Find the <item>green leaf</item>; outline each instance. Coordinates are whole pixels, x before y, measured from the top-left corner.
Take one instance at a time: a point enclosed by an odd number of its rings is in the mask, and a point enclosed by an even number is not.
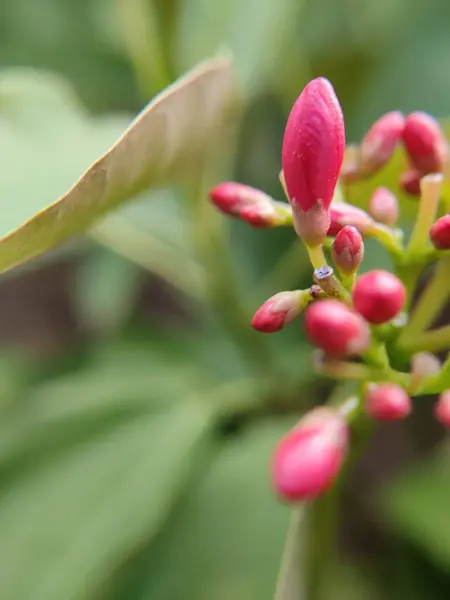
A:
[[[145,599],[164,600],[179,598],[186,600],[247,600],[251,598],[272,600],[275,587],[277,571],[289,518],[290,510],[275,499],[269,483],[268,464],[271,452],[276,442],[292,423],[292,419],[254,424],[227,441],[203,478],[185,497],[177,512],[157,541],[121,571],[114,582],[114,591],[108,597],[115,600]]]
[[[31,442],[26,427],[15,452],[0,450],[0,492],[1,496],[0,519],[3,534],[0,543],[0,595],[11,600],[79,600],[89,597],[97,597],[98,589],[104,585],[113,570],[130,556],[141,544],[154,538],[188,481],[198,461],[209,447],[211,412],[206,406],[191,402],[160,413],[139,412],[122,416],[114,421],[103,418],[106,426],[90,431],[85,422],[78,437],[72,435],[72,443],[49,452],[52,439],[60,437],[61,420],[47,420],[46,441],[36,448],[34,454],[24,452]],[[67,436],[73,416],[64,421]],[[47,452],[42,456],[42,450],[47,443]],[[42,429],[42,424],[36,423],[35,428]]]
[[[423,551],[443,570],[450,574],[450,521],[448,517],[448,499],[450,495],[450,476],[448,444],[443,452],[439,452],[411,470],[392,484],[382,497],[382,508],[392,530],[411,542]]]
[[[76,282],[74,298],[75,310],[80,321],[85,327],[96,332],[108,333],[118,330],[130,316],[136,298],[141,272],[139,268],[119,255],[102,248],[98,248],[91,252],[77,270]]]
[[[73,187],[56,201],[33,217],[36,205],[29,211],[28,197],[32,194],[41,208],[50,202],[55,194],[49,194],[46,182],[63,165],[63,173],[71,173],[70,177],[57,176],[61,191],[70,184],[75,171],[81,172],[69,161],[70,168],[64,168],[65,156],[71,155],[73,142],[67,132],[68,127],[80,132],[83,140],[98,134],[90,128],[92,121],[70,106],[69,94],[66,90],[61,100],[61,90],[49,89],[39,78],[30,86],[26,81],[16,77],[9,78],[5,75],[0,86],[0,129],[4,161],[17,167],[4,170],[0,179],[0,197],[10,206],[12,202],[20,207],[10,222],[6,223],[0,243],[0,271],[4,271],[51,248],[86,229],[101,216],[150,186],[185,176],[197,163],[211,136],[217,134],[223,123],[224,111],[229,108],[232,89],[230,61],[221,58],[203,64],[163,92],[142,111],[118,141],[89,168]],[[85,165],[94,157],[86,152]],[[20,226],[26,216],[32,218]],[[47,154],[47,144],[53,149]]]
[[[168,281],[178,289],[190,297],[199,298],[204,297],[204,273],[197,260],[191,244],[189,233],[189,220],[182,202],[183,198],[179,190],[172,188],[160,188],[150,192],[146,192],[121,209],[107,216],[90,230],[90,235],[98,242],[114,250],[138,265]]]

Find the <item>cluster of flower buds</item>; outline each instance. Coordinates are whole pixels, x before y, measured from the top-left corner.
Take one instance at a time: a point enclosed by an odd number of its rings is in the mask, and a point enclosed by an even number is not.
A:
[[[407,159],[407,166],[399,178],[399,185],[408,194],[415,196],[420,196],[420,180],[424,175],[443,172],[449,159],[449,147],[445,135],[437,121],[431,116],[423,112],[414,112],[405,117],[400,111],[393,111],[384,115],[377,120],[365,136],[360,146],[353,146],[348,153],[341,175],[344,181],[350,183],[356,180],[372,176],[388,164],[398,146],[402,143]],[[382,222],[386,222],[381,218],[375,217]]]
[[[407,418],[412,409],[411,397],[437,389],[442,392],[435,406],[435,419],[450,428],[450,391],[442,391],[450,386],[450,357],[443,366],[433,354],[416,347],[414,334],[427,346],[440,350],[427,331],[427,305],[407,315],[415,281],[420,273],[416,266],[424,266],[434,259],[445,260],[445,251],[450,249],[450,214],[436,220],[444,168],[447,162],[448,144],[438,123],[426,114],[415,112],[406,117],[398,111],[387,113],[372,126],[360,145],[345,149],[345,131],[342,110],[331,84],[322,77],[309,83],[296,101],[288,118],[283,141],[281,179],[288,203],[279,202],[254,188],[231,182],[220,184],[210,194],[212,201],[221,211],[259,227],[291,225],[306,246],[313,268],[311,285],[304,290],[282,291],[269,298],[255,313],[251,326],[264,333],[274,333],[291,323],[304,312],[304,328],[307,339],[317,349],[315,367],[318,373],[337,379],[352,379],[358,388],[355,413],[335,405],[312,409],[278,444],[273,459],[272,477],[278,495],[288,501],[311,500],[327,489],[338,476],[345,459],[354,414],[382,422]],[[403,188],[421,196],[416,223],[406,248],[401,233],[395,228],[400,215],[399,202],[387,187],[377,187],[367,200],[368,212],[345,201],[338,182],[349,184],[374,175],[389,162],[399,144],[403,145],[409,164],[400,178]],[[400,276],[380,268],[358,275],[364,256],[364,238],[374,236],[390,253],[403,274],[411,270],[404,282]],[[392,356],[407,358],[404,371],[395,370]],[[423,331],[417,331],[421,322],[426,322]],[[435,313],[440,306],[433,300]]]

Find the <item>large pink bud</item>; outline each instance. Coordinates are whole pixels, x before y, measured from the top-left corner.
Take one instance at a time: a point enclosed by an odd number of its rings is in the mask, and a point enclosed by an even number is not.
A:
[[[342,110],[333,88],[326,78],[317,78],[308,83],[294,105],[288,119],[284,135],[282,151],[282,164],[286,189],[293,211],[295,229],[300,237],[310,246],[318,245],[323,241],[329,226],[328,210],[332,200],[343,161],[345,146],[345,130]]]
[[[407,152],[415,168],[423,174],[438,172],[442,171],[448,156],[448,144],[444,133],[437,120],[427,113],[421,112],[414,112],[407,116],[403,133],[403,141]]]
[[[331,356],[347,356],[360,354],[367,350],[370,344],[371,338],[370,330],[363,318],[340,301],[332,299],[326,299],[315,303],[308,308],[305,317],[305,331],[310,342]]]
[[[365,409],[368,415],[375,420],[387,422],[406,418],[410,414],[412,407],[410,398],[404,390],[398,385],[394,383],[382,383],[380,384],[370,384],[367,388],[365,395]]]
[[[278,495],[285,500],[292,502],[314,499],[329,488],[340,472],[346,455],[349,434],[347,425],[343,416],[335,408],[321,407],[312,410],[280,441],[274,453],[272,465],[272,476],[275,489]]]

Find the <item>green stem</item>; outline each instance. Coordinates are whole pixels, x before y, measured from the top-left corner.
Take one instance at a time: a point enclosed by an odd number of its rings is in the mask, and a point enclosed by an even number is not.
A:
[[[385,344],[374,339],[372,341],[370,348],[362,355],[365,361],[370,365],[383,370],[389,370],[389,359],[386,348]]]
[[[395,273],[403,283],[406,291],[406,300],[404,310],[408,311],[411,305],[417,282],[424,267],[422,264],[399,262],[395,266]]]
[[[450,388],[450,353],[449,353],[446,360],[443,364],[439,373],[429,378],[424,384],[420,390],[418,394],[424,395],[441,393],[443,391]]]
[[[379,241],[381,245],[387,249],[391,255],[397,258],[401,257],[403,251],[401,235],[401,230],[395,230],[387,226],[380,223],[374,223],[370,230],[369,235]]]
[[[340,498],[343,482],[349,466],[359,454],[361,449],[360,439],[357,445],[352,445],[349,458],[339,478],[328,492],[318,499],[309,507],[308,534],[306,553],[307,600],[321,600],[324,592],[323,583],[332,558],[338,527]],[[343,384],[336,388],[327,404],[338,407],[349,422],[353,423],[362,418],[360,395],[350,393],[349,384]],[[368,434],[364,433],[364,441],[367,441]],[[353,384],[352,389],[356,389]]]
[[[399,338],[399,344],[426,330],[433,322],[447,301],[450,293],[449,285],[450,277],[450,257],[446,256],[441,259],[437,264],[433,277],[420,297],[412,313],[409,321]]]
[[[442,174],[433,174],[425,177],[421,180],[421,197],[418,212],[415,223],[406,252],[407,258],[422,256],[428,242],[429,230],[435,219],[438,207],[440,191],[442,183]]]
[[[359,380],[363,381],[372,379],[373,371],[366,365],[359,363],[354,363],[333,359],[323,360],[322,355],[316,355],[314,358],[314,369],[317,374],[339,380]]]
[[[309,508],[308,521],[308,534],[306,576],[307,578],[307,600],[321,600],[323,593],[323,582],[331,561],[337,529],[339,510],[340,485],[336,483],[331,489],[312,503]]]
[[[340,279],[344,288],[350,293],[352,292],[354,286],[356,281],[357,274],[356,272],[352,274],[346,274],[341,272],[340,275]]]
[[[316,269],[327,265],[327,261],[323,251],[322,245],[314,247],[306,246],[311,263],[314,269]]]
[[[398,345],[402,350],[406,350],[412,353],[420,351],[423,352],[438,352],[450,348],[450,325],[447,325],[438,329],[427,331],[423,333],[403,339]]]
[[[365,382],[370,381],[385,381],[394,382],[404,387],[409,387],[410,381],[410,375],[390,368],[379,369],[358,363],[352,363],[336,360],[329,360],[324,362],[316,361],[314,364],[314,369],[317,374],[341,381],[349,380]]]
[[[316,268],[313,274],[313,278],[316,284],[324,291],[327,296],[339,299],[348,305],[351,305],[351,297],[349,293],[335,275],[332,267],[326,266],[324,267]]]

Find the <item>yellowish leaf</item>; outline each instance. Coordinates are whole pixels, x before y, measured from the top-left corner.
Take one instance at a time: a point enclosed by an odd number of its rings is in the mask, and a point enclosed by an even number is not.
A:
[[[19,227],[0,239],[0,272],[5,271],[52,248],[71,237],[84,231],[102,215],[133,198],[141,191],[164,182],[180,180],[199,165],[199,157],[213,145],[217,145],[215,138],[223,125],[234,95],[231,62],[226,58],[218,58],[202,64],[159,95],[139,114],[122,136],[105,154],[95,161],[67,193],[38,213]],[[13,198],[1,199],[5,202],[13,202]]]

